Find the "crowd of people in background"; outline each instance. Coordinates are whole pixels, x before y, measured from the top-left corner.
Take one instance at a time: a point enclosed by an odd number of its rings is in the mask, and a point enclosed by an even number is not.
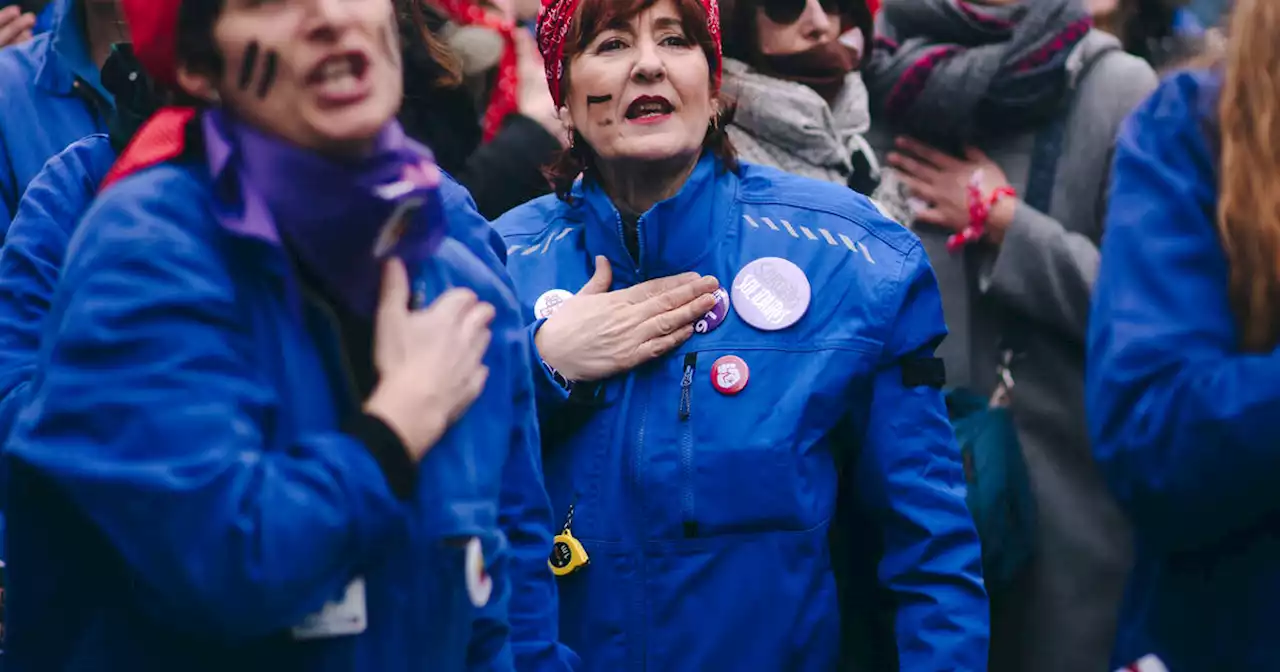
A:
[[[0,0],[0,531],[0,670],[933,670],[1050,671],[1280,669],[1280,646],[1271,644],[1280,512],[1268,468],[1280,465],[1280,204],[1268,185],[1280,172],[1280,1],[1265,0]]]

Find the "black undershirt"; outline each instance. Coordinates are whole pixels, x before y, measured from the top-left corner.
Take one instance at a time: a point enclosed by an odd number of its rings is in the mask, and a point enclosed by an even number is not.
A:
[[[340,371],[331,371],[331,377],[338,380],[348,395],[348,402],[339,404],[344,416],[341,423],[342,431],[362,442],[378,464],[393,493],[401,499],[410,499],[416,487],[418,468],[399,436],[381,419],[362,410],[363,401],[371,395],[378,382],[378,376],[373,360],[373,321],[350,310],[327,290],[322,283],[296,256],[291,255],[305,308],[310,313],[321,316],[337,341]]]

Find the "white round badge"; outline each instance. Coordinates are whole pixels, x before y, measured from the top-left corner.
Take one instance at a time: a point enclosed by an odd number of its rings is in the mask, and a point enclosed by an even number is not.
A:
[[[535,318],[540,319],[550,318],[563,304],[574,296],[571,292],[561,289],[552,289],[539,296],[534,305]]]
[[[474,537],[467,543],[465,562],[465,578],[468,594],[473,605],[478,608],[487,605],[493,590],[493,583],[491,577],[486,573],[482,544],[479,538]]]
[[[775,331],[785,329],[795,324],[807,312],[811,297],[811,287],[803,271],[791,261],[775,257],[767,257],[753,260],[737,274],[732,287],[732,303],[741,318],[755,328],[766,331]]]

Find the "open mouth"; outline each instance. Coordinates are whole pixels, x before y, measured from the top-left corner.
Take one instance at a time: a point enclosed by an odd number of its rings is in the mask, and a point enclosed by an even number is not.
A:
[[[311,71],[306,80],[308,85],[318,87],[322,95],[340,97],[359,93],[366,74],[369,68],[369,58],[363,53],[356,50],[333,55],[325,58]]]
[[[625,115],[627,120],[638,121],[658,118],[672,113],[674,109],[673,105],[665,98],[660,96],[639,96],[627,107]]]

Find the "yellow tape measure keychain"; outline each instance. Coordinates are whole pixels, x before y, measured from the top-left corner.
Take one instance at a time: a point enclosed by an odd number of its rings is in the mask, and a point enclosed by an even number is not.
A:
[[[567,576],[579,570],[589,564],[589,558],[582,543],[574,537],[571,531],[574,511],[572,503],[569,508],[566,520],[562,532],[554,537],[553,546],[548,563],[554,575],[559,576]]]

